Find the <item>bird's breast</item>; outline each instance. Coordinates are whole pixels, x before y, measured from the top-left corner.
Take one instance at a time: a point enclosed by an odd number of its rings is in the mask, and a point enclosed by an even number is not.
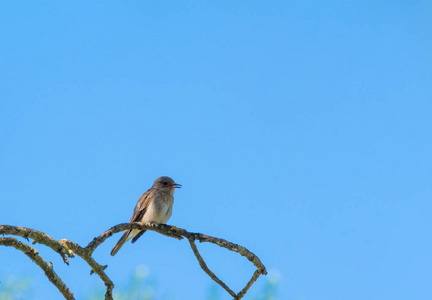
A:
[[[144,216],[142,221],[145,222],[150,222],[159,223],[163,224],[167,222],[170,217],[172,213],[172,208],[173,200],[169,201],[170,199],[167,199],[168,201],[152,201],[148,208],[148,209]]]

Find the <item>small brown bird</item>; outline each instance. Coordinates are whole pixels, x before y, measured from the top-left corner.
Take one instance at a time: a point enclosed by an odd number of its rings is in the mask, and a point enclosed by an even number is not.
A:
[[[142,222],[163,224],[167,222],[172,213],[172,208],[174,199],[173,195],[175,188],[181,188],[181,184],[176,184],[174,180],[167,176],[163,176],[155,179],[153,186],[140,197],[129,222]],[[112,256],[118,252],[125,242],[131,239],[133,244],[146,230],[133,229],[126,231],[111,251]]]

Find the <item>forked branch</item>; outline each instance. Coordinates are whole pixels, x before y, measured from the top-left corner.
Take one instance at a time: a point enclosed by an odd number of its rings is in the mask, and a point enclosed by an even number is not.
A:
[[[13,247],[21,251],[29,257],[33,261],[42,269],[49,280],[53,283],[66,299],[71,300],[75,300],[73,294],[59,276],[54,272],[53,268],[52,263],[47,263],[38,253],[36,249],[26,244],[19,241],[15,238],[11,237],[0,237],[0,245],[9,246]]]
[[[122,223],[111,228],[95,238],[84,248],[73,242],[65,239],[58,241],[42,232],[28,228],[5,225],[0,225],[0,234],[14,235],[34,239],[33,243],[41,243],[46,245],[60,254],[66,264],[70,263],[66,256],[73,257],[75,253],[88,263],[88,265],[92,268],[91,273],[96,273],[104,283],[106,287],[105,299],[112,300],[112,292],[114,285],[105,272],[106,267],[99,264],[93,259],[92,255],[96,248],[115,233],[131,229],[147,230],[151,230],[179,240],[183,238],[187,238],[194,253],[201,267],[210,277],[230,294],[235,299],[241,299],[261,274],[267,274],[266,268],[261,262],[259,258],[247,249],[241,246],[222,239],[198,233],[193,233],[177,227],[163,224],[145,223]],[[200,242],[209,242],[232,251],[236,252],[245,257],[254,264],[257,269],[247,284],[239,293],[235,293],[208,268],[204,260],[200,254],[195,243],[196,239]],[[0,245],[11,246],[22,251],[40,266],[44,271],[48,278],[60,291],[66,299],[74,299],[73,295],[53,270],[51,263],[47,264],[38,254],[36,249],[13,238],[0,238]]]

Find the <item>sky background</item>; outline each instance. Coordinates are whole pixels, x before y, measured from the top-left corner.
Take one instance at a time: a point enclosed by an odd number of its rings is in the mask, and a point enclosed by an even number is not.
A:
[[[432,299],[432,201],[432,5],[430,1],[108,1],[98,2],[30,1],[0,3],[0,223],[38,229],[57,239],[67,238],[83,246],[111,226],[128,221],[139,196],[149,188],[158,176],[168,175],[184,186],[175,192],[174,212],[168,224],[219,237],[243,245],[260,257],[274,279],[278,279],[278,299],[301,300]],[[121,234],[109,239],[93,254],[119,289],[126,286],[136,267],[148,273],[148,280],[157,287],[157,299],[205,299],[213,283],[200,268],[187,243],[149,232],[133,245],[128,242],[114,258],[109,253]],[[60,295],[34,263],[16,249],[0,247],[0,282],[12,276],[31,278],[34,299],[62,299]],[[198,245],[212,270],[237,292],[254,272],[254,267],[242,257],[211,245]],[[45,245],[35,245],[43,257],[54,264],[54,268],[80,300],[85,298],[88,292],[104,285],[79,258],[72,258],[69,267]],[[269,277],[260,277],[245,298],[250,299],[261,291]],[[222,289],[219,299],[230,299]]]

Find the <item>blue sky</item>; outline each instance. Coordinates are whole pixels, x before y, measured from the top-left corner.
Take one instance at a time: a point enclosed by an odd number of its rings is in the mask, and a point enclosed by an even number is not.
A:
[[[431,231],[432,165],[432,73],[431,4],[427,1],[304,1],[157,1],[106,1],[99,3],[54,1],[41,3],[28,1],[0,4],[0,180],[1,196],[0,223],[37,228],[58,239],[67,238],[83,245],[113,225],[128,221],[139,196],[161,175],[169,175],[184,186],[175,193],[174,212],[168,224],[216,236],[244,245],[259,256],[273,275],[280,274],[278,293],[281,299],[299,300],[358,299],[431,299],[432,253]],[[126,244],[114,258],[108,254],[120,235],[107,240],[94,254],[99,263],[109,265],[107,272],[119,288],[125,285],[137,266],[146,266],[157,287],[159,299],[204,299],[213,283],[199,267],[186,241],[181,242],[147,232],[136,244]],[[60,295],[33,262],[13,249],[0,247],[0,278],[29,276],[33,281],[35,299],[58,299]],[[211,268],[237,291],[253,272],[253,267],[241,257],[207,245],[200,245]],[[80,299],[101,283],[77,257],[67,266],[49,250],[39,245],[38,249]],[[261,277],[249,294],[258,293],[267,279]],[[221,300],[229,298],[221,291]]]

